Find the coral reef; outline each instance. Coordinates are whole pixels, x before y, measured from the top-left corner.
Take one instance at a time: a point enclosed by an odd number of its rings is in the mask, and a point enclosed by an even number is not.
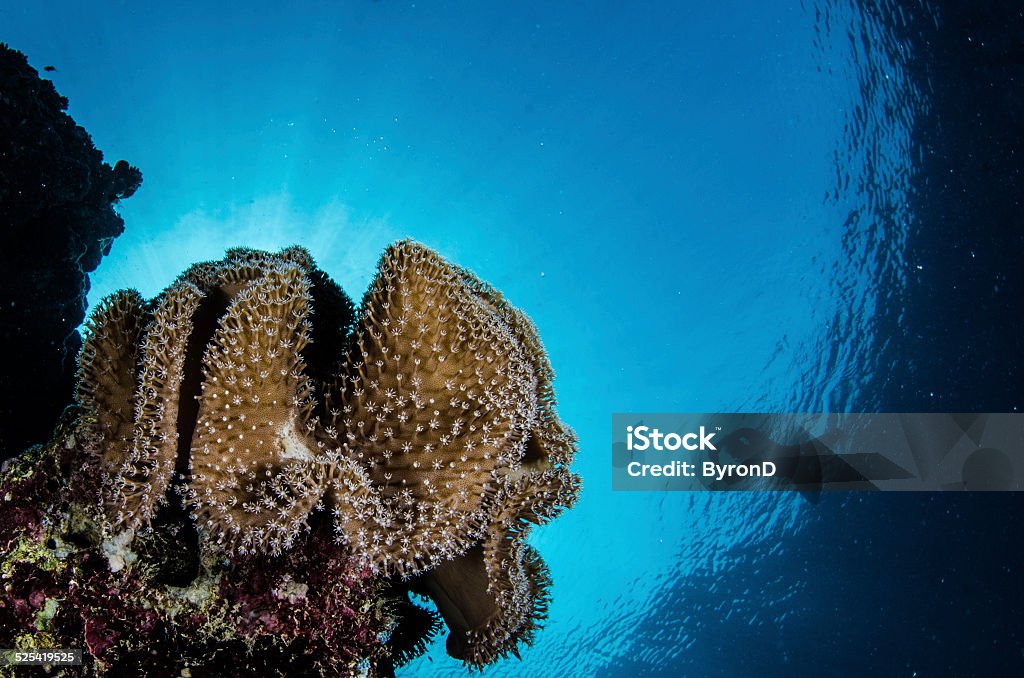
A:
[[[479,668],[529,643],[546,613],[550,580],[545,564],[525,540],[529,527],[549,520],[576,501],[580,479],[569,470],[577,441],[556,415],[551,369],[533,324],[497,291],[417,242],[403,241],[388,248],[358,311],[302,248],[293,247],[275,254],[235,248],[221,261],[196,264],[150,303],[131,290],[113,294],[94,311],[80,357],[76,394],[79,414],[72,428],[78,455],[62,476],[74,490],[74,513],[89,526],[90,562],[105,562],[104,576],[149,572],[182,588],[214,580],[228,563],[234,572],[221,577],[218,594],[233,604],[225,615],[234,631],[221,641],[272,635],[321,658],[349,646],[311,621],[315,612],[294,609],[315,596],[317,614],[352,608],[352,595],[366,596],[387,629],[377,643],[323,665],[351,667],[356,656],[367,660],[370,673],[382,673],[420,652],[440,621],[408,600],[409,591],[431,596],[449,628],[448,653]],[[132,623],[160,627],[161,619],[147,617]],[[101,660],[105,648],[88,643],[93,656]],[[62,513],[40,524],[67,524]],[[350,582],[343,592],[330,588],[339,580]],[[374,626],[357,614],[359,629]]]
[[[123,223],[112,205],[132,195],[141,183],[141,172],[121,159],[112,168],[94,146],[88,134],[64,112],[69,103],[27,63],[25,56],[0,42],[0,277],[0,344],[20,359],[6,361],[0,371],[0,459],[12,456],[31,443],[47,440],[62,409],[71,401],[76,357],[81,340],[76,328],[84,319],[87,273],[95,269],[117,235],[123,231]]]

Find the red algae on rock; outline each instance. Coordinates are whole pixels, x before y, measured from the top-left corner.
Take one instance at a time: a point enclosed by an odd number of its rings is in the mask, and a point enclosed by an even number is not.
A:
[[[182,533],[195,528],[170,511],[157,514],[151,529],[136,537],[124,566],[113,572],[98,529],[69,481],[74,460],[84,454],[73,417],[66,416],[51,445],[35,447],[7,464],[0,476],[0,645],[20,649],[78,648],[84,651],[83,667],[55,667],[56,675],[178,675],[185,669],[198,676],[270,675],[312,675],[337,676],[388,675],[393,671],[386,629],[396,624],[379,581],[334,543],[329,524],[312,530],[303,537],[301,547],[279,557],[253,555],[228,562],[196,548],[192,554]],[[183,561],[196,557],[192,580],[169,582]]]

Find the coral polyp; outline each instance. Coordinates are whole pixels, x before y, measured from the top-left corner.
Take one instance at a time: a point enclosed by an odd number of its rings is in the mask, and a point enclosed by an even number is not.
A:
[[[245,249],[230,250],[224,260],[194,265],[157,298],[147,303],[134,291],[119,292],[103,302],[93,314],[80,360],[77,394],[87,455],[84,466],[96,489],[92,502],[105,542],[125,546],[150,531],[161,509],[192,518],[202,547],[231,558],[291,556],[323,523],[350,560],[375,577],[404,579],[410,588],[433,596],[450,629],[449,652],[472,666],[483,666],[529,642],[547,610],[549,574],[538,553],[524,542],[530,525],[544,523],[575,502],[581,483],[569,469],[576,449],[575,435],[556,415],[552,371],[533,323],[493,288],[419,243],[404,241],[387,248],[358,311],[302,248],[292,247],[275,254]]]

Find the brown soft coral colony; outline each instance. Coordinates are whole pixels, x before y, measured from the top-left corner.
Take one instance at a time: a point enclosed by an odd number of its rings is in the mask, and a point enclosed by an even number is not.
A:
[[[532,322],[492,288],[418,243],[403,240],[387,249],[353,324],[351,303],[300,247],[273,254],[241,249],[229,251],[224,261],[195,265],[158,298],[148,304],[133,290],[112,295],[93,314],[79,372],[78,400],[87,414],[96,464],[103,470],[97,501],[108,533],[144,530],[172,486],[182,495],[208,541],[237,553],[286,551],[317,511],[329,512],[339,539],[375,573],[411,580],[414,589],[431,595],[451,630],[448,652],[474,666],[483,666],[529,642],[547,608],[549,576],[539,554],[524,542],[529,525],[548,521],[575,501],[580,481],[569,469],[576,447],[575,435],[555,415],[551,369]]]

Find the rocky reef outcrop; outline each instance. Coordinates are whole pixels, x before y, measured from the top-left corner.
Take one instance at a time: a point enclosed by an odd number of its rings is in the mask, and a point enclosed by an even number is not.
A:
[[[139,170],[121,159],[112,168],[94,146],[88,133],[65,113],[69,101],[59,95],[50,81],[40,79],[23,54],[0,42],[0,343],[18,359],[5,361],[0,370],[0,458],[15,455],[29,444],[47,440],[63,408],[71,402],[75,363],[81,340],[76,329],[84,318],[89,274],[109,251],[112,240],[123,231],[123,222],[112,206],[135,192],[143,179]]]

